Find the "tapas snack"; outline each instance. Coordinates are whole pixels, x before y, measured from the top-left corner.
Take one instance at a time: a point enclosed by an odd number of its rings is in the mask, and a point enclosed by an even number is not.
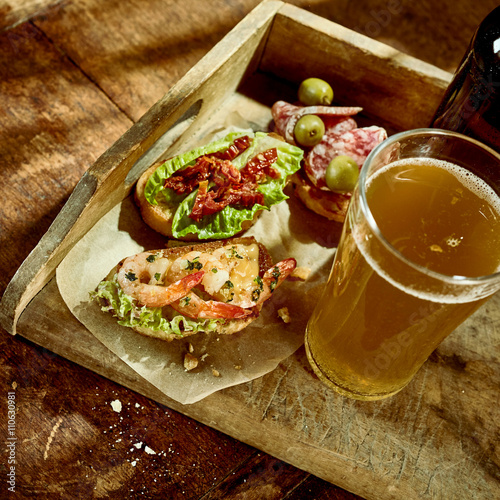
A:
[[[356,183],[359,172],[368,155],[374,147],[387,138],[387,133],[384,128],[376,126],[359,127],[353,117],[362,111],[362,107],[331,106],[323,103],[332,101],[333,92],[328,93],[328,88],[320,79],[309,79],[304,81],[299,90],[299,97],[307,94],[307,105],[301,102],[294,104],[283,101],[276,101],[271,109],[274,122],[275,131],[283,136],[290,144],[300,146],[304,151],[303,168],[292,176],[291,180],[295,189],[295,193],[308,208],[328,219],[343,222],[349,202],[352,190]],[[315,100],[303,90],[304,84],[311,81],[316,85],[322,82],[324,86],[317,86],[322,90]],[[323,97],[327,92],[328,98]]]
[[[244,237],[147,251],[126,258],[113,268],[105,279],[100,282],[91,297],[100,304],[102,310],[115,316],[120,325],[127,326],[144,335],[169,341],[202,332],[212,332],[220,334],[231,334],[240,331],[257,318],[264,303],[294,270],[296,266],[295,258],[289,258],[274,264],[265,246],[251,237]]]
[[[300,170],[304,150],[285,141],[274,133],[243,131],[229,133],[223,138],[154,165],[142,175],[136,186],[135,199],[145,222],[158,232],[171,238],[188,241],[226,239],[234,236],[249,228],[257,219],[262,210],[267,210],[288,198],[283,191],[291,175]]]

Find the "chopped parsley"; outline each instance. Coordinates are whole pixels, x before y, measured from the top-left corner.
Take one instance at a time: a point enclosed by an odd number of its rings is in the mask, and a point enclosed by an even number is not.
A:
[[[276,287],[278,283],[278,280],[281,275],[281,272],[278,267],[279,266],[275,266],[273,270],[272,275],[273,279],[271,280],[270,287],[271,292],[273,292]]]
[[[134,272],[129,272],[124,276],[130,281],[136,281],[138,279]]]
[[[232,257],[240,259],[243,259],[244,257],[238,254],[238,253],[235,246],[232,246],[230,250],[231,253],[230,254],[228,257]]]
[[[255,302],[259,300],[260,295],[263,290],[263,282],[262,277],[258,276],[253,280],[258,286],[258,288],[257,288],[252,291],[252,300]]]
[[[224,283],[223,287],[230,289],[234,288],[234,285],[232,281],[228,280]],[[235,292],[231,290],[230,297],[226,302],[231,302],[234,298]]]
[[[203,266],[201,262],[199,262],[199,257],[197,256],[191,261],[187,260],[186,269],[189,270],[201,270]]]

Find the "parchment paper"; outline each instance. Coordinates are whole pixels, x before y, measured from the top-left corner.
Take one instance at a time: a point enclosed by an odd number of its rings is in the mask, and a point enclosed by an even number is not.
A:
[[[120,326],[111,315],[101,311],[97,304],[89,300],[89,294],[121,259],[147,249],[164,248],[167,240],[148,228],[142,220],[133,200],[129,197],[107,214],[76,244],[57,269],[57,283],[62,296],[71,311],[87,328],[91,333],[139,374],[171,398],[183,404],[191,404],[223,388],[246,382],[268,373],[302,345],[306,324],[319,294],[329,273],[340,231],[340,225],[322,218],[304,208],[298,200],[292,198],[264,213],[246,235],[253,235],[267,247],[275,262],[288,257],[295,257],[299,266],[310,268],[311,272],[307,281],[286,281],[265,304],[259,318],[242,331],[232,335],[198,334],[182,339],[168,342],[143,336],[129,328]],[[194,354],[200,361],[199,366],[191,371],[185,371],[183,364],[184,355],[189,349],[191,343]],[[291,322],[285,323],[278,315],[278,309],[285,306],[290,310]]]

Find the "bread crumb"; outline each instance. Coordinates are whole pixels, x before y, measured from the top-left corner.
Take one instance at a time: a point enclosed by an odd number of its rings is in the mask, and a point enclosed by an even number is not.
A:
[[[184,361],[184,367],[186,371],[190,371],[194,369],[198,366],[198,358],[194,356],[190,353],[189,352],[185,354]]]
[[[311,268],[307,267],[299,266],[294,269],[290,276],[291,278],[298,279],[304,281],[308,278],[311,272]]]
[[[212,368],[212,372],[213,376],[218,377],[220,377],[220,372],[214,368]]]
[[[279,317],[283,320],[284,323],[290,323],[291,320],[288,308],[287,307],[283,307],[279,309],[278,308],[278,313]]]
[[[118,413],[121,412],[122,408],[122,404],[120,400],[115,400],[110,403],[113,410]]]

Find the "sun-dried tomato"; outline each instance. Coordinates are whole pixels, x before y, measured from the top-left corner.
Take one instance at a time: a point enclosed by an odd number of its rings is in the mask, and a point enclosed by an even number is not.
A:
[[[277,161],[277,152],[276,148],[272,148],[261,153],[250,159],[244,168],[242,169],[241,174],[244,179],[259,183],[265,181],[267,175],[275,179],[280,178],[280,173],[271,166]]]
[[[238,156],[245,150],[250,146],[250,139],[248,136],[244,136],[235,139],[232,145],[225,150],[221,152],[210,153],[212,154],[210,155],[218,158],[228,160],[232,160]]]
[[[271,166],[277,161],[277,149],[273,148],[258,154],[249,160],[243,169],[239,170],[231,161],[248,148],[250,144],[250,139],[247,135],[236,139],[233,144],[224,151],[205,155],[198,158],[194,164],[176,172],[165,181],[164,187],[172,189],[178,194],[188,194],[198,188],[193,208],[189,217],[198,222],[205,216],[219,212],[229,205],[236,205],[248,208],[256,204],[264,205],[264,195],[258,191],[258,184],[264,182],[268,176],[275,179],[280,177],[280,173]]]

